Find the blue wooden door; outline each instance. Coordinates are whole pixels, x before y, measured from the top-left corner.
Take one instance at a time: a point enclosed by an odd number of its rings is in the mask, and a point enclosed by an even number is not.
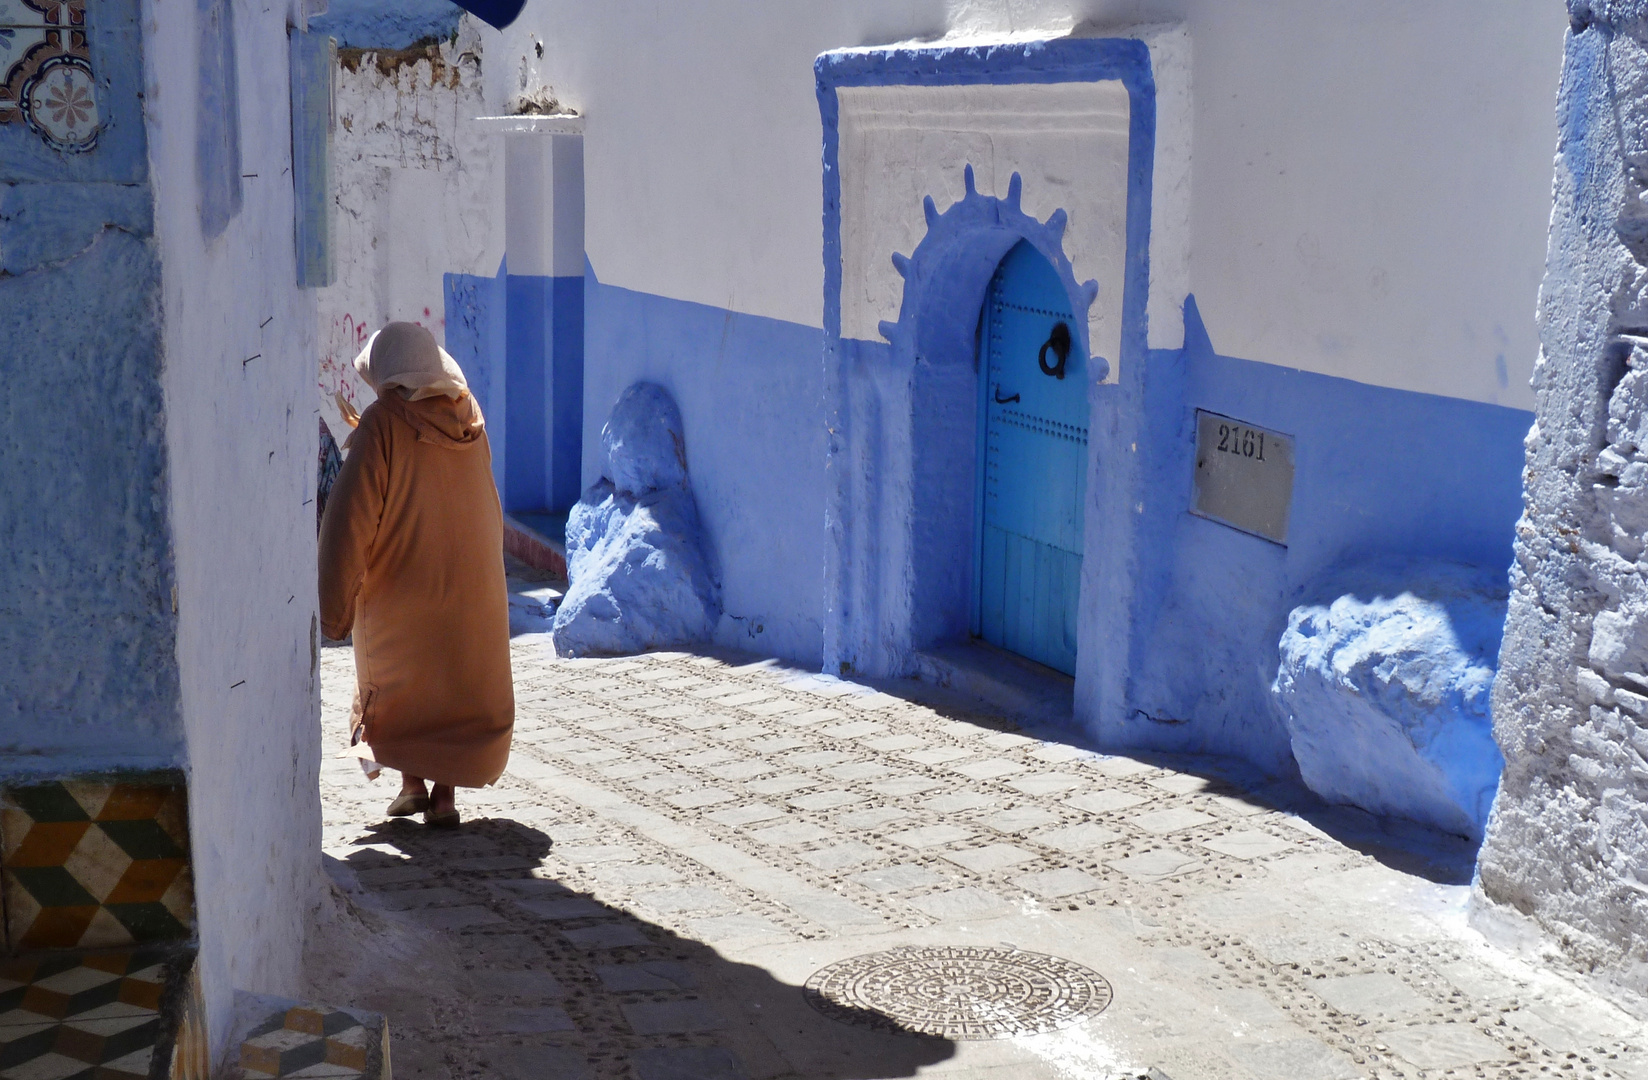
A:
[[[976,631],[984,640],[1069,674],[1074,674],[1088,443],[1087,366],[1068,297],[1052,266],[1030,243],[1020,241],[1000,263],[987,295],[980,346],[982,456],[978,504],[980,513]]]

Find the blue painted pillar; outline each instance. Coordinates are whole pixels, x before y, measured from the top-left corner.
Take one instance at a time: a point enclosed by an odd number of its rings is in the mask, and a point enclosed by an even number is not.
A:
[[[550,131],[527,116],[506,137],[506,194],[505,377],[508,438],[501,490],[506,510],[564,512],[579,496],[583,415],[583,196],[582,135]]]
[[[584,360],[584,278],[581,264],[577,276],[559,274],[552,279],[551,344],[550,352],[552,377],[549,425],[549,508],[556,512],[568,510],[581,495],[581,458],[583,442]]]
[[[540,275],[508,273],[505,286],[506,320],[505,368],[507,425],[509,434],[501,495],[506,510],[548,510],[548,476],[549,466],[548,414],[551,388],[547,376],[550,359],[551,279]]]

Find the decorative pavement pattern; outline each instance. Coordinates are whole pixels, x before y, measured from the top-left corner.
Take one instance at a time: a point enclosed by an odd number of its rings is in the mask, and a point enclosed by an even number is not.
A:
[[[53,953],[21,958],[0,958],[0,1076],[10,1080],[147,1080],[157,1050],[170,1062],[170,1034],[162,1031],[162,1005],[174,968],[191,966],[192,952],[117,951],[88,954]]]
[[[396,1076],[672,1080],[949,1076],[1025,1080],[1084,1077],[1260,1080],[1579,1077],[1648,1080],[1643,1026],[1545,967],[1490,948],[1464,924],[1468,854],[1440,839],[1388,834],[1356,812],[1327,810],[1283,786],[1244,791],[1242,776],[1206,760],[1132,760],[1031,737],[977,703],[946,701],[912,683],[871,688],[734,655],[659,653],[613,660],[553,660],[539,634],[513,640],[519,723],[510,769],[494,789],[461,792],[465,826],[449,834],[382,817],[394,784],[368,784],[343,749],[354,674],[348,648],[323,649],[325,845],[333,872],[357,905],[451,938],[467,970],[423,1009],[390,1013]],[[809,1005],[806,986],[825,993],[865,955],[912,947],[1057,957],[1059,978],[977,978],[1009,1006],[1016,994],[1085,1013],[1071,1025],[977,1041],[927,1034],[935,987],[912,980],[909,1000],[852,999],[859,1023],[839,1022]]]
[[[911,1031],[958,1040],[980,1040],[1041,1033],[1064,1028],[1103,1011],[1112,999],[1111,987],[1100,975],[1068,960],[1015,949],[971,946],[906,947],[839,960],[815,973],[804,987],[809,1005],[836,1020],[896,1031]]]

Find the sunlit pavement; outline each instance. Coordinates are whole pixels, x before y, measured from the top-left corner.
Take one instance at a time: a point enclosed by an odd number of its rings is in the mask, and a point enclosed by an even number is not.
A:
[[[924,695],[916,684],[867,687],[730,654],[661,653],[613,660],[555,661],[538,634],[513,640],[518,719],[511,767],[494,789],[460,792],[465,826],[447,834],[382,816],[397,787],[390,776],[370,784],[341,750],[354,675],[348,648],[323,650],[325,848],[354,903],[451,939],[465,966],[448,1007],[391,1016],[396,1075],[692,1080],[925,1076],[1044,1078],[1167,1076],[1173,1080],[1386,1077],[1648,1077],[1641,1024],[1550,971],[1491,948],[1464,924],[1469,852],[1418,832],[1388,834],[1366,817],[1314,806],[1290,787],[1243,789],[1243,775],[1204,760],[1132,760],[1030,736],[982,706]]]

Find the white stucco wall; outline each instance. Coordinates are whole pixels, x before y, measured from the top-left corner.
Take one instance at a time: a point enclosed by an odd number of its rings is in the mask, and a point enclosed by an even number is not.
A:
[[[295,993],[306,918],[319,895],[318,698],[315,645],[315,538],[314,299],[296,287],[288,98],[286,10],[234,5],[243,206],[215,239],[203,235],[197,165],[198,11],[195,0],[146,0],[144,6],[147,121],[161,258],[167,442],[178,604],[177,649],[186,740],[202,980],[215,1050],[222,1053],[234,990]]]
[[[343,53],[336,79],[336,126],[333,143],[335,284],[317,291],[320,347],[317,389],[322,416],[340,442],[348,431],[336,411],[332,394],[340,389],[360,408],[374,395],[354,373],[350,364],[370,335],[390,320],[414,321],[444,337],[444,273],[496,274],[504,252],[502,141],[468,122],[487,111],[482,102],[480,24],[467,15],[460,23],[456,41],[440,42],[438,63],[394,53]]]
[[[1061,208],[1069,218],[1062,242],[1077,282],[1098,281],[1098,297],[1086,314],[1091,355],[1106,358],[1114,381],[1120,355],[1123,273],[1125,264],[1129,105],[1126,88],[1113,81],[1068,84],[946,87],[853,87],[840,90],[842,336],[878,341],[880,322],[898,322],[905,284],[890,258],[891,251],[909,257],[927,231],[922,199],[929,194],[945,206],[964,196],[964,167],[973,166],[978,191],[1005,199],[1013,173],[1021,174],[1023,211],[1043,222]]]
[[[1442,5],[1403,0],[1329,9],[1301,0],[974,0],[845,0],[829,4],[756,6],[722,1],[646,11],[646,36],[636,38],[634,5],[535,0],[506,33],[483,32],[490,99],[546,90],[587,115],[588,253],[604,283],[813,326],[821,325],[819,122],[810,64],[827,50],[955,34],[1041,35],[1182,20],[1192,40],[1191,288],[1220,353],[1403,388],[1530,408],[1527,381],[1537,347],[1533,311],[1543,258],[1562,6],[1542,0],[1468,0]]]

